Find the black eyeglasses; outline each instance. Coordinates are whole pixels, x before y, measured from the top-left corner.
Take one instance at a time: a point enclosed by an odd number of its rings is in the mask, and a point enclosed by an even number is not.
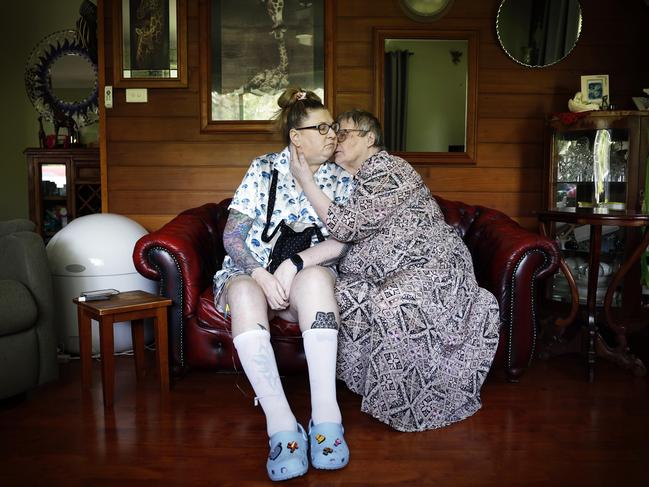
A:
[[[330,129],[337,133],[339,129],[339,125],[336,121],[331,124],[323,123],[317,125],[295,128],[296,130],[315,129],[322,135],[326,135]]]
[[[338,142],[343,142],[347,137],[350,132],[362,132],[361,136],[365,136],[368,132],[368,130],[356,129],[340,129],[336,132],[337,134],[337,138]]]

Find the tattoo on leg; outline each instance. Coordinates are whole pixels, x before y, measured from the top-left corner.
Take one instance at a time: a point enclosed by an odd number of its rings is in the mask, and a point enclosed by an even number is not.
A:
[[[257,323],[257,326],[261,329],[267,331],[268,331],[266,327],[259,323]]]
[[[336,321],[334,312],[316,312],[316,317],[314,322],[312,323],[311,328],[314,329],[322,328],[323,329],[338,329],[338,324]]]

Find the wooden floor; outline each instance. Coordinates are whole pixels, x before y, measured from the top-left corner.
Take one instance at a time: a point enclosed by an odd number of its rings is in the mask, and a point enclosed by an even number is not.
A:
[[[360,398],[341,386],[339,396],[352,458],[345,470],[329,472],[311,469],[305,477],[283,483],[287,485],[338,485],[537,486],[649,486],[649,378],[637,378],[611,364],[599,361],[595,383],[587,384],[581,356],[554,357],[548,362],[537,361],[517,385],[490,376],[483,390],[483,409],[470,419],[440,430],[417,433],[398,433],[359,411]],[[132,357],[118,358],[114,413],[104,414],[98,364],[94,363],[93,389],[82,393],[79,362],[61,365],[61,380],[30,393],[23,400],[0,403],[0,486],[105,485],[269,485],[265,470],[267,451],[263,413],[237,387],[249,391],[246,380],[230,374],[195,372],[178,381],[168,399],[161,402],[155,374],[136,384]],[[285,388],[299,420],[305,424],[310,416],[306,376],[285,377]]]

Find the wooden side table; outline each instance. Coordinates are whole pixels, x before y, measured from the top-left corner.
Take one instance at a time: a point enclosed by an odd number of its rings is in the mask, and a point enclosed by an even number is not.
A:
[[[80,355],[82,366],[82,382],[84,388],[90,388],[92,381],[91,347],[92,343],[91,318],[97,320],[99,324],[101,365],[104,407],[110,409],[113,405],[114,381],[114,346],[113,325],[120,322],[131,321],[131,327],[137,378],[142,379],[145,373],[144,354],[144,318],[153,318],[155,335],[157,360],[161,393],[165,395],[169,390],[168,343],[167,320],[167,307],[172,303],[171,299],[157,296],[144,291],[128,291],[104,300],[80,302],[77,297],[72,300],[77,304],[80,348]]]
[[[596,294],[599,273],[591,270],[599,270],[601,249],[602,225],[640,228],[649,227],[649,215],[628,210],[617,211],[605,209],[554,208],[550,210],[538,212],[537,216],[541,224],[540,229],[543,235],[548,236],[549,232],[546,226],[553,222],[564,222],[580,225],[590,225],[589,249],[589,268],[587,294],[588,366],[588,377],[591,383],[594,379],[594,367],[596,353],[628,369],[633,370],[635,374],[641,376],[646,374],[646,368],[642,361],[633,355],[628,348],[626,339],[627,327],[615,319],[611,311],[613,294],[631,268],[636,263],[649,244],[649,229],[633,251],[613,277],[605,296],[603,309],[604,313],[604,322],[614,333],[617,344],[612,350],[606,343],[599,333],[596,321]],[[571,290],[572,304],[568,318],[556,320],[555,326],[562,329],[576,320],[579,306],[578,290],[570,269],[562,258],[559,267],[566,277]]]

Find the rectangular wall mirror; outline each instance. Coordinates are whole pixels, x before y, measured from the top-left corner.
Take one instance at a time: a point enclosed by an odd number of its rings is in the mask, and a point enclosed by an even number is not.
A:
[[[405,29],[375,29],[375,85],[377,115],[382,123],[388,150],[403,157],[413,164],[430,164],[475,163],[476,143],[475,139],[477,86],[477,31],[437,31]]]

